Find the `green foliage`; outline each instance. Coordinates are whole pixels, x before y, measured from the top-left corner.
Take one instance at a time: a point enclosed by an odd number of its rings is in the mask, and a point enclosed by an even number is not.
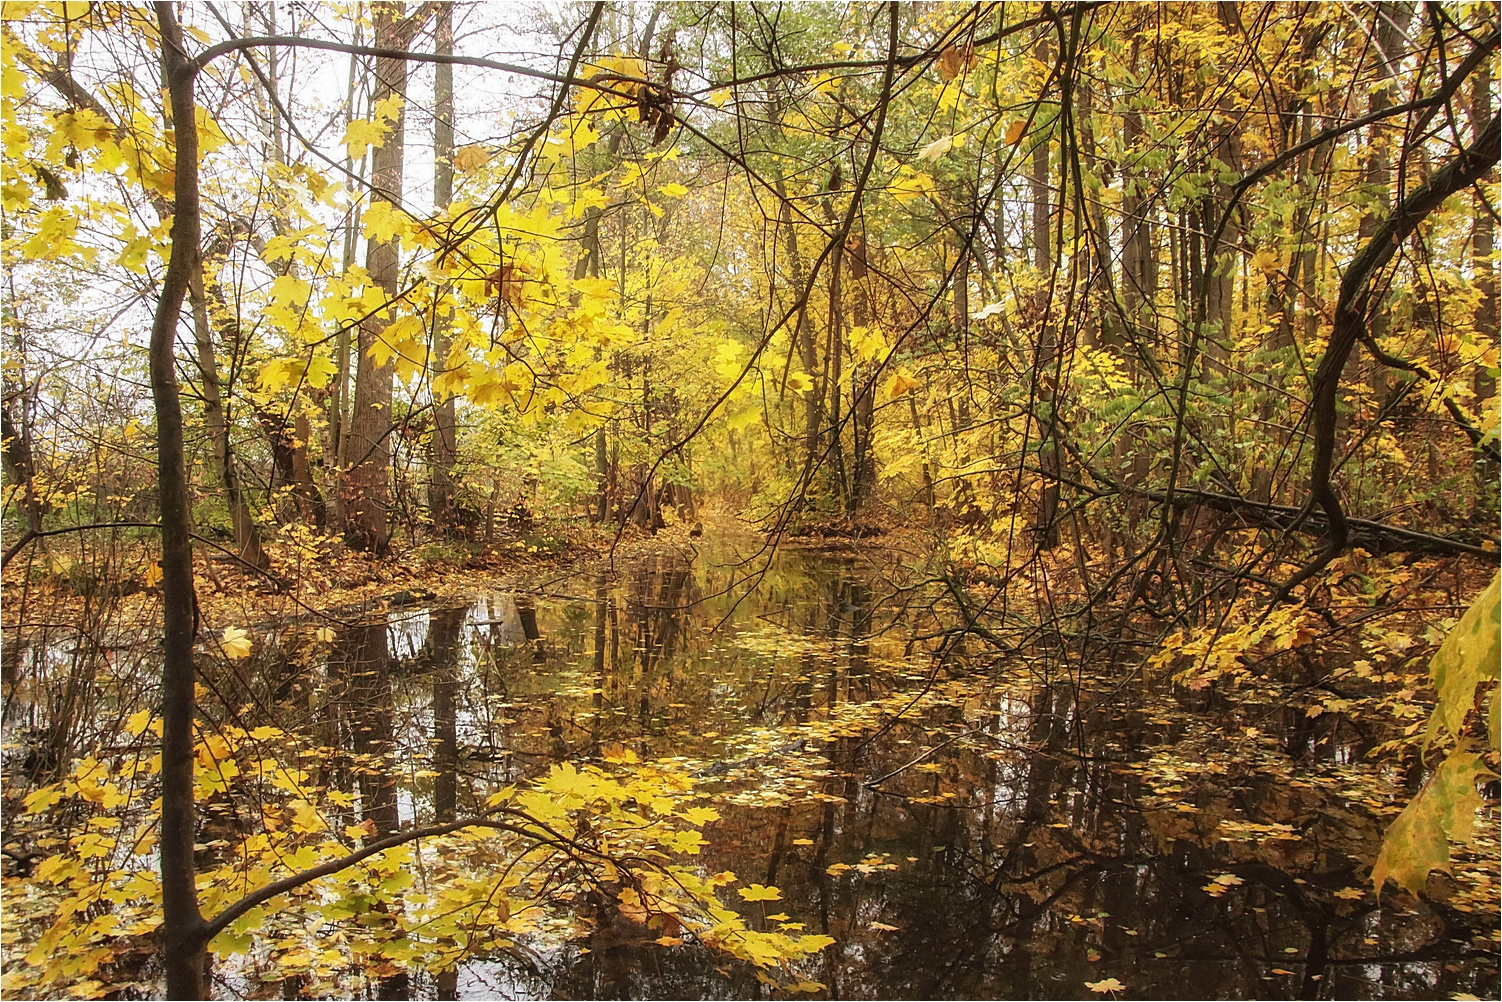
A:
[[[1431,871],[1450,871],[1450,846],[1470,841],[1476,814],[1483,804],[1476,787],[1479,780],[1491,774],[1467,720],[1477,709],[1478,687],[1485,685],[1486,721],[1492,752],[1500,750],[1496,715],[1499,662],[1499,591],[1500,573],[1458,622],[1430,663],[1430,673],[1440,697],[1427,730],[1426,745],[1454,742],[1455,746],[1419,793],[1390,828],[1372,871],[1372,880],[1379,892],[1389,876],[1404,890],[1422,892]]]

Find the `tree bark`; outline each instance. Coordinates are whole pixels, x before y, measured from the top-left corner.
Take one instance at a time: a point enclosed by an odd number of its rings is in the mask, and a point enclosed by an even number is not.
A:
[[[1475,325],[1477,333],[1495,349],[1499,339],[1499,297],[1496,269],[1492,259],[1494,253],[1496,224],[1489,208],[1483,203],[1476,209],[1472,245],[1472,258],[1477,282],[1482,290],[1482,301],[1476,315]],[[1492,116],[1492,88],[1493,82],[1492,61],[1483,60],[1478,68],[1473,85],[1470,120],[1473,133],[1479,136]],[[1497,394],[1497,381],[1479,366],[1472,385],[1479,403]],[[1488,180],[1495,181],[1495,171],[1488,172]]]
[[[354,549],[383,554],[389,545],[388,512],[393,360],[379,366],[370,353],[390,322],[389,316],[368,316],[360,324],[355,392],[349,442],[350,464],[344,483],[345,541]],[[385,141],[375,151],[372,162],[372,200],[400,206],[402,196],[405,113],[400,110]],[[366,271],[389,300],[396,297],[400,264],[398,240],[368,242]],[[373,5],[375,47],[396,50],[406,45],[405,0],[381,0]],[[394,95],[404,95],[407,88],[407,63],[402,57],[382,56],[376,58],[375,105]]]
[[[204,416],[208,429],[215,473],[224,491],[240,559],[250,566],[264,569],[270,565],[263,549],[259,531],[239,484],[229,434],[228,418],[225,411],[214,346],[212,324],[208,309],[208,299],[200,261],[194,270],[189,286],[197,359],[204,402]]]
[[[435,391],[429,505],[435,531],[446,536],[454,529],[452,509],[454,492],[452,474],[456,453],[455,399],[451,393]],[[435,213],[441,214],[451,202],[453,183],[454,118],[453,67],[447,63],[438,63],[435,68],[434,199]],[[446,371],[450,345],[447,316],[435,314],[433,321],[433,373],[438,374]],[[450,55],[453,51],[452,3],[438,6],[434,47],[439,55]]]
[[[1384,2],[1376,5],[1373,55],[1375,79],[1368,97],[1368,111],[1374,113],[1392,106],[1394,74],[1403,56],[1404,35],[1413,13],[1413,4],[1409,2]],[[1391,204],[1391,144],[1381,137],[1392,128],[1387,123],[1370,126],[1367,137],[1366,183],[1373,188],[1377,203],[1375,210],[1364,213],[1359,223],[1358,235],[1361,240],[1370,240]],[[1386,369],[1374,361],[1367,381],[1380,402],[1387,398],[1389,391]],[[1371,320],[1369,332],[1375,340],[1386,333],[1388,321],[1387,313],[1379,311]],[[1360,353],[1359,345],[1353,348],[1350,364],[1355,365]],[[1312,275],[1305,282],[1312,284]]]
[[[169,999],[207,999],[204,982],[206,927],[198,905],[195,862],[194,753],[195,680],[193,649],[197,623],[191,544],[190,502],[183,442],[183,425],[174,355],[174,342],[182,308],[198,262],[200,219],[194,88],[197,67],[188,59],[173,3],[159,1],[154,5],[162,41],[162,68],[176,130],[174,206],[171,247],[152,326],[149,365],[157,429],[159,510],[162,553],[163,638],[160,874],[163,898],[163,954]]]
[[[818,366],[815,342],[807,321],[805,275],[789,200],[784,180],[779,176],[774,185],[780,200],[780,222],[793,279],[794,294],[801,297],[794,325],[794,340],[804,371],[811,379],[817,378]],[[815,386],[803,394],[805,425],[805,465],[813,465],[819,452],[820,434],[820,402],[823,387]]]
[[[1032,236],[1033,262],[1041,284],[1035,307],[1039,326],[1034,361],[1035,420],[1039,436],[1039,463],[1046,473],[1040,485],[1037,518],[1037,543],[1040,548],[1051,548],[1059,542],[1056,519],[1060,493],[1059,481],[1060,463],[1054,415],[1053,370],[1057,353],[1055,319],[1051,314],[1052,275],[1054,263],[1050,230],[1051,220],[1049,183],[1050,140],[1046,132],[1039,136],[1033,150],[1030,183],[1032,206]],[[1049,49],[1040,41],[1036,56],[1040,63],[1047,63]]]

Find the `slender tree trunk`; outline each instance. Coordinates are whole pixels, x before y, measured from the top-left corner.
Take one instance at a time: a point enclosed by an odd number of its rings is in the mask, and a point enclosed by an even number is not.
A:
[[[852,406],[854,410],[855,436],[852,488],[852,510],[858,509],[871,494],[875,483],[875,460],[873,447],[875,380],[874,365],[868,373],[865,365],[852,368]],[[855,290],[854,305],[854,324],[859,327],[868,327],[872,322],[868,287],[867,247],[862,234],[852,241],[848,255],[851,279]]]
[[[20,491],[19,507],[25,515],[28,530],[33,533],[42,531],[43,506],[35,491],[35,464],[29,412],[32,389],[27,380],[24,363],[24,348],[19,330],[13,330],[15,350],[14,358],[19,363],[15,369],[7,368],[4,375],[4,404],[0,411],[0,440],[4,441],[0,454],[6,484]],[[20,420],[13,418],[12,403],[20,404]]]
[[[329,433],[324,464],[334,472],[333,503],[333,524],[342,527],[347,521],[344,509],[344,483],[348,462],[350,363],[351,340],[349,326],[341,324],[336,336],[335,351],[336,376],[329,402]],[[341,271],[347,274],[355,262],[359,225],[358,213],[351,210],[343,235]],[[356,72],[360,57],[350,55],[344,123],[346,130],[355,116]],[[364,157],[359,163],[352,161],[347,150],[343,168],[358,180],[363,173]],[[357,45],[362,41],[361,21],[356,19],[353,38]]]
[[[1404,54],[1404,37],[1413,13],[1412,2],[1382,2],[1372,8],[1375,18],[1372,58],[1374,79],[1368,98],[1368,111],[1377,112],[1392,106],[1395,74]],[[1377,205],[1361,217],[1357,235],[1363,241],[1370,240],[1388,213],[1391,199],[1393,147],[1388,135],[1391,129],[1390,123],[1381,123],[1367,130],[1366,183],[1372,188]],[[1391,392],[1386,367],[1374,361],[1367,372],[1366,382],[1379,401],[1385,401]],[[1386,311],[1378,310],[1369,322],[1369,332],[1375,340],[1387,333],[1388,319]],[[1359,343],[1353,347],[1346,365],[1359,373],[1361,349]],[[1483,62],[1483,72],[1491,64]]]
[[[370,353],[390,321],[390,317],[369,316],[360,325],[355,393],[350,435],[350,463],[344,486],[345,541],[355,549],[384,554],[389,542],[388,512],[393,361],[378,366]],[[372,163],[372,200],[400,205],[402,194],[405,113],[400,110],[383,144],[375,150]],[[399,242],[395,240],[368,242],[366,271],[389,300],[397,295],[399,271]],[[373,5],[376,48],[401,49],[406,43],[405,0],[381,0]],[[376,58],[375,106],[392,96],[406,94],[407,68],[405,59],[383,56]]]
[[[1496,349],[1499,338],[1499,295],[1496,270],[1494,262],[1496,224],[1489,208],[1483,204],[1477,204],[1472,242],[1472,257],[1476,280],[1482,291],[1482,300],[1477,312],[1475,324],[1477,333]],[[1478,135],[1485,129],[1493,114],[1491,93],[1493,82],[1492,61],[1486,60],[1478,67],[1474,83],[1469,117],[1473,135]],[[1473,387],[1478,403],[1497,394],[1497,381],[1478,365]],[[1487,180],[1496,181],[1496,170],[1489,173]],[[1477,202],[1482,201],[1478,192]]]
[[[189,288],[205,415],[213,456],[215,474],[224,490],[240,559],[251,566],[265,569],[269,564],[263,549],[259,531],[239,485],[229,435],[228,418],[225,412],[213,341],[213,333],[201,263],[195,269]]]
[[[794,340],[804,370],[810,378],[817,378],[818,370],[817,354],[812,331],[807,324],[804,268],[784,179],[779,177],[774,184],[780,200],[780,222],[793,279],[793,294],[804,299],[795,316]],[[820,439],[820,402],[823,387],[815,386],[803,395],[805,415],[805,465],[811,465],[818,455]]]
[[[1060,491],[1059,481],[1060,457],[1055,433],[1053,379],[1057,350],[1055,327],[1057,320],[1051,313],[1050,300],[1054,262],[1050,229],[1051,221],[1049,180],[1050,141],[1046,135],[1039,137],[1033,151],[1030,181],[1032,205],[1032,236],[1033,262],[1041,284],[1035,306],[1039,327],[1034,362],[1035,421],[1039,437],[1039,462],[1045,474],[1040,487],[1037,521],[1038,546],[1051,549],[1059,541],[1056,520]],[[1045,63],[1049,57],[1046,45],[1040,43],[1037,55],[1039,62]]]
[[[435,531],[446,536],[452,529],[452,509],[454,490],[452,474],[456,453],[455,399],[447,390],[441,393],[435,391],[429,503]],[[435,160],[434,201],[435,212],[441,214],[452,200],[454,133],[453,66],[447,63],[438,63],[435,68],[435,128],[434,151]],[[433,320],[433,369],[435,373],[446,372],[450,343],[447,317],[436,313]],[[453,51],[452,3],[439,4],[437,12],[435,45],[438,55],[451,55]]]
[[[193,649],[198,624],[191,547],[191,518],[179,390],[175,370],[174,343],[182,308],[198,262],[200,227],[197,133],[191,125],[195,120],[194,82],[197,69],[188,59],[172,2],[157,2],[155,9],[162,41],[163,83],[169,94],[172,121],[180,126],[176,131],[174,207],[171,248],[152,326],[149,365],[157,430],[159,510],[162,547],[163,644],[160,874],[163,898],[163,954],[169,999],[206,999],[204,923],[197,899],[195,859],[194,754],[195,679]]]

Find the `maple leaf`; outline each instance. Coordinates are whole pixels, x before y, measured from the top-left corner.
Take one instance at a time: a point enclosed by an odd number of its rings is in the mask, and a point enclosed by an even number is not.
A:
[[[918,385],[918,380],[902,372],[898,372],[893,374],[886,386],[886,392],[889,398],[894,399],[903,395]]]
[[[477,144],[472,144],[460,148],[454,153],[453,162],[455,169],[468,173],[476,170],[488,163],[491,155],[481,146]]]
[[[389,202],[384,200],[376,200],[366,210],[362,216],[365,236],[374,242],[387,242],[404,236],[409,232],[408,219]]]
[[[242,659],[249,656],[252,650],[253,644],[244,630],[236,627],[227,627],[222,634],[221,645],[226,657],[230,659]]]
[[[577,770],[568,762],[553,767],[548,776],[538,787],[561,797],[573,796],[586,799],[593,794],[596,784],[594,778]]]
[[[154,561],[147,566],[144,576],[145,584],[147,588],[152,588],[157,586],[161,580],[163,575],[162,569],[160,561]]]
[[[295,308],[306,302],[311,291],[311,285],[307,282],[301,280],[292,275],[288,274],[279,276],[272,282],[270,292],[272,300],[290,308]]]
[[[399,94],[392,94],[375,103],[373,111],[378,119],[394,122],[401,114],[406,102],[405,98]]]
[[[936,190],[935,182],[929,175],[915,171],[905,165],[899,172],[899,176],[892,182],[889,189],[898,203],[903,204],[922,198]]]
[[[390,130],[390,125],[381,121],[357,119],[350,122],[345,130],[344,141],[351,159],[358,160],[365,156],[368,149],[381,147],[386,135]]]
[[[1440,697],[1426,734],[1426,740],[1432,743],[1443,730],[1456,739],[1462,735],[1465,719],[1474,707],[1477,685],[1497,679],[1502,658],[1502,628],[1499,624],[1499,601],[1502,597],[1502,573],[1499,573],[1462,617],[1431,660],[1430,673]],[[1493,730],[1492,739],[1494,746],[1499,746],[1502,736]]]
[[[780,889],[774,886],[765,886],[758,883],[754,883],[747,888],[739,888],[737,892],[745,901],[770,901],[781,900],[782,895]]]
[[[697,826],[713,821],[719,820],[721,816],[715,809],[707,807],[696,807],[680,812],[680,816]]]
[[[1468,841],[1471,835],[1476,812],[1484,803],[1476,789],[1476,780],[1487,773],[1479,754],[1467,748],[1459,748],[1450,753],[1419,793],[1388,830],[1372,871],[1372,883],[1379,893],[1390,876],[1401,888],[1416,893],[1422,892],[1431,871],[1450,872],[1450,843]]]
[[[1117,979],[1113,977],[1094,982],[1086,982],[1085,986],[1095,993],[1101,994],[1120,991],[1124,989],[1125,985]]]

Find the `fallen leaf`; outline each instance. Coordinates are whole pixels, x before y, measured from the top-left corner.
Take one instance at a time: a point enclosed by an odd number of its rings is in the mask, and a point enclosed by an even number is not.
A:
[[[230,659],[241,659],[249,656],[254,646],[244,630],[236,627],[227,627],[223,633],[221,643],[225,656]]]

